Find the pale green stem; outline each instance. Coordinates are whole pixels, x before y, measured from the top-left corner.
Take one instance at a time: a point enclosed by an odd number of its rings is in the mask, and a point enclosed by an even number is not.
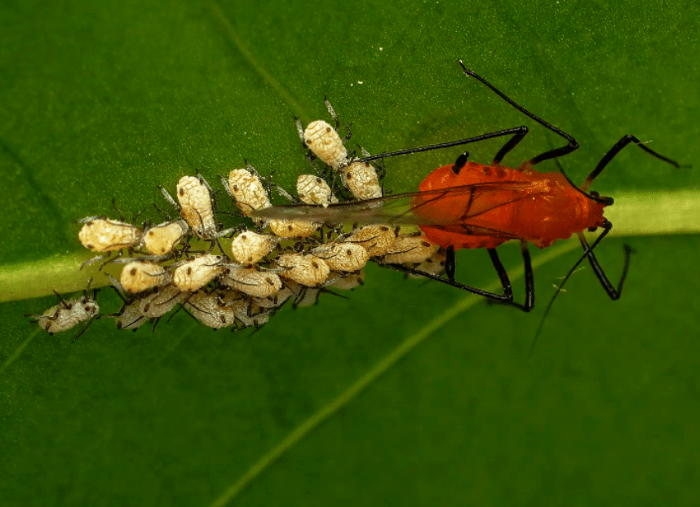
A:
[[[695,233],[700,232],[700,191],[676,191],[674,192],[616,193],[614,205],[606,209],[606,215],[614,225],[611,234],[618,236],[630,236]],[[33,298],[50,295],[54,289],[60,293],[76,292],[84,289],[89,278],[94,277],[92,287],[107,286],[108,280],[103,272],[98,271],[99,263],[88,266],[81,272],[78,268],[82,262],[91,257],[91,253],[82,251],[44,259],[38,261],[0,266],[0,302]],[[104,270],[116,276],[120,266],[108,265]]]

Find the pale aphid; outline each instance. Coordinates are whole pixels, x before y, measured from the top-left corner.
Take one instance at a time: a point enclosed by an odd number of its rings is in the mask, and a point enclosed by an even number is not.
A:
[[[318,120],[310,123],[304,131],[303,140],[306,146],[322,161],[335,169],[342,167],[347,163],[347,151],[343,144],[343,141],[333,127],[323,120]]]
[[[301,220],[271,219],[268,224],[272,232],[277,236],[281,238],[305,238],[315,233],[319,226],[318,224]]]
[[[385,225],[369,225],[353,231],[344,241],[348,243],[353,243],[361,246],[366,249],[371,257],[384,256],[396,240],[396,234],[393,229]]]
[[[354,272],[363,268],[371,256],[364,247],[355,243],[349,242],[332,242],[316,248],[312,250],[313,255],[323,259],[332,271],[343,272]]]
[[[356,273],[345,273],[331,284],[327,286],[330,288],[335,288],[341,290],[352,290],[361,285],[364,285],[364,270]]]
[[[240,264],[251,265],[256,263],[265,257],[276,247],[279,242],[279,238],[271,235],[261,234],[251,231],[244,231],[237,235],[233,240],[231,246],[231,250],[234,260]]]
[[[326,181],[317,176],[309,174],[303,174],[298,177],[297,182],[297,193],[301,201],[307,204],[327,206],[332,203],[338,203],[337,199],[333,194],[330,187]]]
[[[118,250],[136,246],[140,243],[142,235],[142,231],[139,227],[126,223],[102,217],[88,217],[79,221],[84,224],[79,233],[79,239],[84,246],[89,249],[98,252],[104,252]]]
[[[90,282],[88,286],[81,297],[68,300],[64,300],[58,293],[54,291],[60,303],[48,309],[41,315],[25,315],[30,318],[51,335],[55,333],[66,331],[74,327],[82,322],[88,321],[85,327],[76,335],[75,340],[86,330],[92,320],[98,317],[99,311],[99,307],[95,299],[89,295],[89,290]]]
[[[421,263],[425,261],[438,251],[439,245],[431,243],[422,234],[408,233],[399,235],[379,261],[385,264],[396,264]]]
[[[189,232],[189,228],[186,221],[182,220],[176,220],[162,223],[149,228],[144,232],[141,245],[150,253],[157,256],[162,256],[170,254],[177,245]]]
[[[342,169],[344,183],[356,199],[361,200],[373,199],[382,197],[382,191],[375,168],[367,162],[353,162]]]
[[[294,307],[304,308],[312,306],[318,303],[318,299],[320,295],[321,289],[308,287],[303,289],[297,297],[294,302]]]
[[[329,277],[330,269],[324,260],[313,255],[297,253],[286,253],[279,256],[275,261],[277,265],[284,268],[289,268],[279,274],[281,277],[296,282],[301,285],[309,287],[316,287],[322,285]]]
[[[236,313],[234,307],[224,305],[216,291],[211,293],[201,290],[191,295],[184,304],[185,308],[200,322],[210,328],[217,329],[233,326],[236,321]]]
[[[245,215],[250,216],[252,211],[267,208],[272,206],[268,193],[259,177],[256,173],[246,169],[238,169],[230,171],[228,180],[221,178],[227,191],[236,202],[237,205]]]
[[[436,253],[421,263],[417,264],[413,263],[406,267],[431,274],[437,275],[445,271],[446,257],[445,251],[439,250]],[[409,278],[424,278],[418,275],[410,274]]]
[[[252,303],[247,306],[245,310],[239,305],[236,305],[237,310],[236,317],[245,327],[249,327],[253,326],[258,328],[266,324],[274,313],[276,309],[266,309],[259,307],[256,303]]]
[[[152,262],[136,261],[132,261],[125,265],[121,273],[120,280],[122,286],[127,293],[136,293],[143,292],[152,288],[169,284],[171,282],[172,276],[168,270],[160,265]]]
[[[224,260],[224,257],[210,254],[205,254],[178,264],[173,273],[173,284],[179,289],[184,292],[195,292],[206,285],[224,272],[224,267],[221,265]]]
[[[224,284],[240,292],[253,297],[264,298],[276,295],[281,289],[283,284],[280,278],[277,274],[271,272],[259,271],[254,268],[235,268],[227,269],[227,271],[220,281]]]
[[[116,319],[117,329],[123,329],[135,331],[150,320],[142,314],[139,308],[141,300],[135,299],[132,301],[125,301],[118,314],[110,316]]]
[[[294,281],[287,280],[284,285],[277,294],[264,298],[255,298],[254,301],[262,308],[267,308],[269,309],[281,307],[289,298],[296,297],[298,290],[295,288],[299,287]]]
[[[173,309],[178,304],[184,301],[189,295],[189,293],[183,292],[175,285],[171,284],[164,287],[160,287],[155,291],[144,298],[140,299],[139,310],[145,317],[149,319],[161,317]]]

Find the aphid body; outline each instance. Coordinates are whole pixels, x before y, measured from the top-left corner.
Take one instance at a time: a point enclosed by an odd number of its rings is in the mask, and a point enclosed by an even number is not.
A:
[[[418,234],[409,233],[400,235],[395,240],[389,247],[385,253],[381,258],[381,263],[392,264],[397,264],[420,263],[424,262],[435,254],[438,250],[439,246],[427,240],[423,235]]]
[[[190,295],[186,292],[182,292],[177,286],[171,284],[164,287],[157,288],[154,292],[139,300],[139,311],[146,319],[152,319],[161,317],[173,309],[178,304],[184,301]]]
[[[367,162],[353,162],[342,169],[344,183],[356,199],[361,200],[373,199],[382,197],[382,191],[376,170]]]
[[[125,265],[122,271],[120,279],[121,284],[125,291],[129,293],[137,293],[170,283],[171,279],[170,273],[163,267],[152,262],[134,261]]]
[[[316,248],[311,252],[317,257],[322,258],[331,270],[339,272],[354,272],[363,268],[366,264],[370,257],[369,252],[362,246],[355,243],[347,242],[333,242]]]
[[[308,174],[304,174],[299,176],[297,180],[297,193],[301,201],[307,204],[327,206],[330,204],[339,202],[333,194],[327,182],[320,177]]]
[[[296,253],[286,253],[279,256],[276,260],[276,264],[284,268],[289,268],[279,274],[281,277],[296,282],[301,285],[309,287],[316,287],[323,284],[327,280],[330,270],[328,266],[324,260],[313,255]]]
[[[172,252],[177,245],[189,232],[189,228],[186,221],[182,220],[176,220],[162,223],[149,228],[143,233],[142,243],[143,247],[150,253],[157,256],[166,255]]]
[[[41,315],[36,315],[30,316],[39,326],[50,334],[66,331],[74,327],[80,323],[93,319],[99,314],[99,307],[95,299],[89,296],[87,290],[82,297],[71,299],[65,302],[62,297],[60,303],[48,309]]]
[[[177,196],[180,207],[180,213],[189,226],[200,238],[207,239],[211,239],[217,237],[217,228],[213,211],[211,194],[208,186],[201,177],[185,176],[179,180],[177,187]]]
[[[225,305],[220,298],[216,291],[211,293],[201,290],[196,292],[188,299],[184,305],[198,321],[210,328],[217,329],[233,326],[236,320],[236,312],[234,307]]]
[[[245,265],[251,265],[256,263],[265,257],[276,247],[279,242],[278,238],[274,236],[263,234],[259,234],[252,231],[244,231],[237,235],[233,240],[231,246],[231,250],[234,260],[239,263]]]
[[[371,257],[377,257],[386,254],[389,249],[396,239],[396,234],[394,230],[386,225],[368,225],[353,231],[345,240],[346,243],[353,243],[361,246],[366,249]]]
[[[140,243],[142,235],[142,230],[134,225],[106,218],[92,217],[81,220],[85,222],[79,233],[79,239],[84,246],[89,249],[98,252],[103,252],[112,251],[135,246]]]
[[[325,121],[321,120],[317,120],[310,123],[304,131],[304,142],[309,149],[322,161],[335,169],[337,169],[347,164],[347,151],[343,144],[342,140],[335,129]]]
[[[230,171],[228,179],[228,189],[235,200],[238,206],[245,215],[251,216],[252,211],[272,207],[268,193],[257,175],[246,169],[237,169]]]
[[[224,267],[221,265],[224,257],[210,254],[205,254],[184,262],[177,267],[173,273],[173,284],[180,290],[184,292],[194,292],[200,289],[224,272]]]
[[[290,219],[271,219],[268,224],[272,232],[277,236],[281,238],[304,238],[310,236],[315,233],[318,228],[318,224],[307,221]]]
[[[282,282],[280,278],[277,274],[270,272],[259,271],[253,268],[230,268],[221,279],[222,283],[229,286],[238,291],[247,295],[260,298],[272,297],[278,293],[282,287]]]

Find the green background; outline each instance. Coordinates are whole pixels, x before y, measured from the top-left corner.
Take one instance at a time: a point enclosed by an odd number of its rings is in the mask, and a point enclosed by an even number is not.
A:
[[[465,294],[441,285],[403,280],[399,274],[368,266],[366,286],[349,294],[349,300],[325,296],[317,307],[281,311],[259,333],[210,332],[181,314],[152,332],[117,332],[108,319],[99,320],[74,346],[70,334],[47,337],[21,317],[55,304],[51,296],[0,304],[0,497],[6,505],[335,505],[621,505],[696,505],[700,466],[700,349],[696,291],[700,281],[697,234],[625,238],[636,250],[622,300],[609,302],[589,268],[574,275],[549,316],[533,356],[528,349],[554,284],[579,255],[554,246],[553,260],[536,268],[538,306],[532,314],[465,301]],[[0,7],[0,198],[2,204],[0,269],[10,274],[17,263],[80,254],[75,220],[91,214],[109,214],[112,197],[129,216],[161,199],[155,184],[173,189],[180,176],[200,171],[216,185],[216,175],[250,162],[289,189],[307,167],[292,119],[328,119],[322,99],[327,94],[343,119],[353,124],[354,140],[374,153],[444,141],[527,123],[533,133],[503,162],[515,165],[545,150],[549,141],[541,129],[460,73],[458,58],[533,111],[576,137],[583,148],[561,161],[578,182],[623,134],[632,133],[666,155],[697,166],[700,107],[698,4],[691,2],[444,2],[184,2],[72,2],[4,1]],[[607,195],[698,190],[698,169],[674,170],[630,147],[608,167],[593,188]],[[460,149],[387,161],[387,187],[395,192],[412,191],[432,168],[452,162]],[[496,280],[484,251],[468,251],[458,256],[458,279],[485,287]],[[622,238],[603,241],[598,258],[614,279],[622,264]],[[359,379],[369,379],[365,391],[337,402],[342,406],[320,425],[312,416],[327,407]],[[244,475],[302,425],[305,435],[251,477]],[[375,380],[372,369],[398,347],[426,339]],[[518,249],[504,245],[502,259],[514,276],[516,297],[523,298]],[[488,162],[500,145],[496,141],[469,148],[473,160]],[[46,293],[62,281],[41,272],[43,291],[27,290],[27,297]],[[105,290],[104,311],[116,311],[119,301]]]

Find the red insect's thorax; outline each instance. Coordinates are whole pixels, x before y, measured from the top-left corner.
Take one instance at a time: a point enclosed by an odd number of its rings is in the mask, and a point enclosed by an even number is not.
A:
[[[502,166],[484,165],[470,162],[456,175],[451,165],[440,167],[429,174],[419,187],[420,192],[461,187],[465,187],[468,191],[451,194],[414,206],[414,213],[429,218],[438,225],[424,225],[420,226],[429,240],[443,247],[452,245],[456,248],[493,248],[511,239],[525,240],[541,248],[548,246],[558,239],[568,238],[574,233],[603,225],[603,205],[590,199],[572,187],[560,173],[540,173],[527,168],[517,170]]]

